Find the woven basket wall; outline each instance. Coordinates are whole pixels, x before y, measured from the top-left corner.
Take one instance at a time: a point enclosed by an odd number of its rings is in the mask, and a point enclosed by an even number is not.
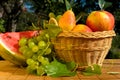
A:
[[[114,35],[115,37],[115,32],[113,30],[111,31],[96,32],[84,33],[68,32],[64,32],[60,33],[56,39],[52,40],[52,41],[54,45],[55,50],[57,57],[61,58],[60,59],[68,62],[69,61],[73,61],[77,63],[78,65],[79,63],[79,67],[88,66],[93,64],[97,64],[101,66],[108,52],[111,47],[112,39]]]

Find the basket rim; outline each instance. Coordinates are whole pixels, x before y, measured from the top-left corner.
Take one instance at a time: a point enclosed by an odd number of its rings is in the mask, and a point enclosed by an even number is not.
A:
[[[103,31],[89,32],[79,32],[65,31],[61,32],[57,37],[75,37],[88,38],[103,38],[116,36],[116,34],[114,30],[110,30],[108,31]]]

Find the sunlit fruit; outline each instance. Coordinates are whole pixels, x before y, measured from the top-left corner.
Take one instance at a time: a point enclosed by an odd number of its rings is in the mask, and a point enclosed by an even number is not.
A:
[[[91,12],[87,18],[86,23],[86,25],[90,27],[93,31],[102,31],[113,30],[114,28],[115,21],[114,17],[110,12],[106,11],[95,11]]]
[[[87,25],[83,24],[77,24],[73,29],[72,31],[75,32],[92,32],[92,31]]]
[[[64,30],[69,31],[71,31],[76,24],[76,21],[74,12],[71,10],[67,10],[62,16],[59,20],[58,22],[60,27]]]

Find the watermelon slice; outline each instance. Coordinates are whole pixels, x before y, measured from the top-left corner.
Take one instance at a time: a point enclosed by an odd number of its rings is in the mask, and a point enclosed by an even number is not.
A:
[[[26,65],[25,59],[19,51],[18,48],[19,50],[19,45],[18,44],[19,40],[23,37],[30,38],[34,36],[39,32],[37,31],[25,31],[23,32],[12,32],[0,33],[0,56],[4,59],[9,61],[17,65],[24,66]]]

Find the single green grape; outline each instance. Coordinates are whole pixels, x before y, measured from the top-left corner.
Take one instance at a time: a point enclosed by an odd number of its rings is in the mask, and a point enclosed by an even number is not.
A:
[[[29,48],[31,48],[32,50],[33,46],[37,45],[33,42],[33,41],[29,41],[28,44]]]
[[[26,60],[26,63],[29,65],[34,65],[39,66],[39,62],[34,60],[30,58]]]
[[[20,46],[19,48],[19,52],[24,53],[24,51],[29,47],[26,45],[24,46]]]
[[[49,64],[49,60],[46,56],[46,58],[43,58],[45,59],[41,62],[43,66],[44,65]]]
[[[45,34],[45,37],[49,39],[50,38],[48,34]]]
[[[28,65],[32,65],[35,61],[34,60],[29,58],[29,59],[26,60],[26,62]]]
[[[24,49],[23,56],[28,59],[29,58],[31,58],[34,54],[30,48],[29,48],[25,50]]]
[[[34,45],[32,48],[33,53],[34,52],[38,52],[39,48],[37,45]]]
[[[37,38],[37,36],[35,36],[32,38],[34,43],[37,44],[38,43]]]
[[[50,18],[54,17],[55,19],[55,14],[52,12],[49,13],[49,18]]]
[[[31,74],[35,73],[35,69],[32,69],[32,67],[28,65],[26,68],[27,72]]]
[[[37,36],[36,39],[38,42],[43,39],[42,38],[41,36]]]
[[[46,46],[46,42],[42,40],[38,42],[38,45],[39,49],[44,49]]]
[[[27,44],[27,38],[23,37],[25,38],[22,38],[20,39],[18,44],[20,45],[18,46],[23,46]]]
[[[45,74],[45,71],[43,67],[41,66],[40,65],[37,69],[37,75],[41,76]]]
[[[38,57],[38,61],[41,62],[42,66],[43,65],[49,64],[49,59],[44,57],[40,55]]]
[[[47,55],[51,53],[52,52],[51,48],[47,48],[46,52],[45,50],[45,55]]]
[[[44,57],[40,55],[38,57],[38,61],[41,62],[44,60]]]
[[[29,38],[28,40],[28,44],[30,42],[34,42],[33,38]]]
[[[36,53],[39,55],[44,55],[42,54],[44,50],[45,49],[38,49],[40,50]]]
[[[32,59],[36,61],[38,60],[38,54],[33,54]]]

